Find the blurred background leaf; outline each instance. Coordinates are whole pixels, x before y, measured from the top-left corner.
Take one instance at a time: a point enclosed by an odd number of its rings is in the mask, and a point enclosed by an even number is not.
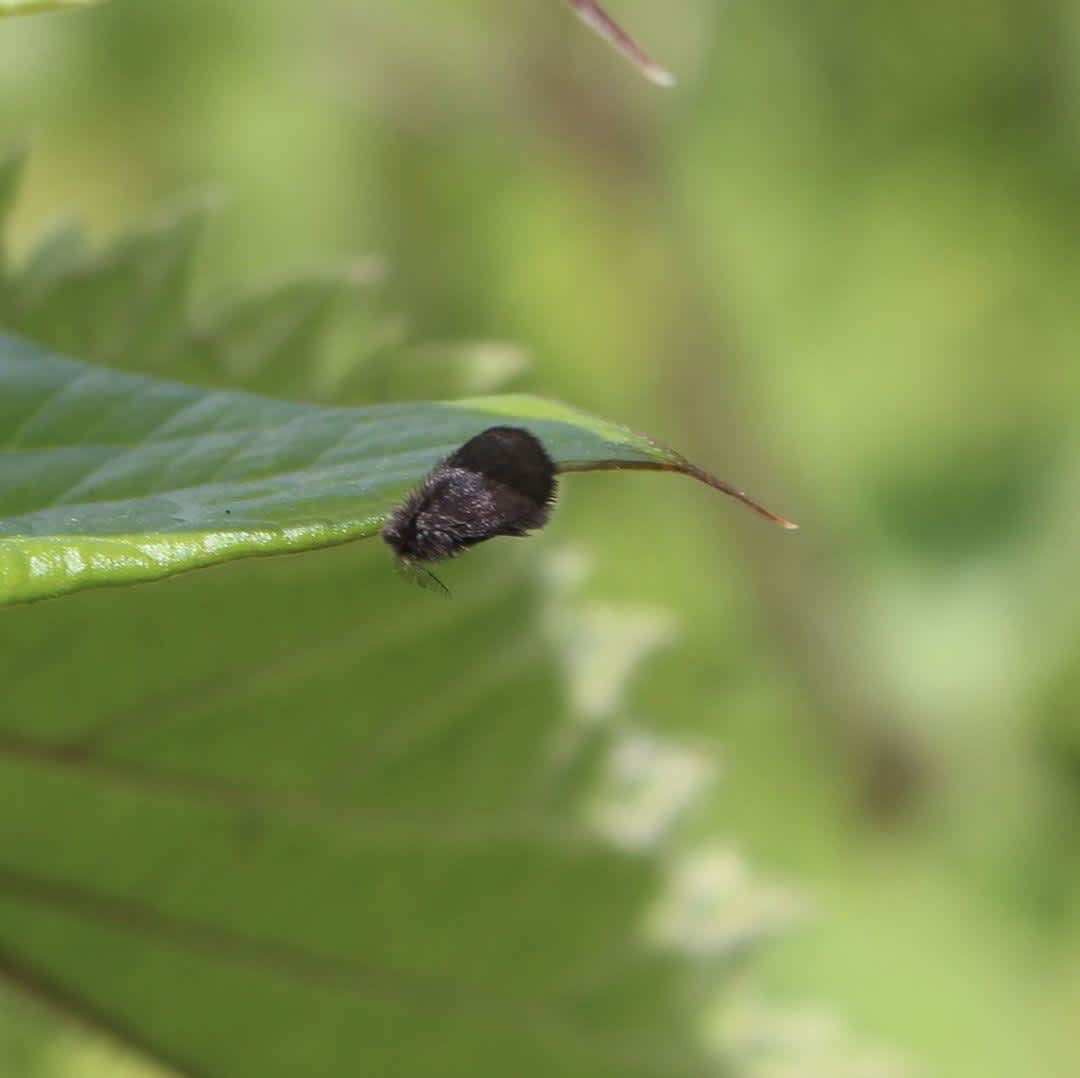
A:
[[[419,1075],[484,1073],[497,1061],[524,1074],[708,1073],[704,1060],[693,1064],[692,1007],[672,959],[631,944],[656,877],[650,863],[607,850],[578,823],[575,775],[557,757],[558,684],[524,584],[475,570],[445,605],[393,578],[378,551],[349,548],[273,570],[224,574],[84,606],[77,600],[12,611],[4,626],[4,676],[12,706],[4,725],[4,855],[0,873],[0,950],[9,975],[46,985],[51,994],[184,1074],[339,1074],[343,1059],[362,1059],[376,1070]],[[41,641],[67,659],[49,664],[58,696],[24,673]],[[100,675],[120,655],[140,669]]]
[[[101,2],[101,0],[0,0],[0,17],[7,15],[29,14],[34,13],[82,7]]]
[[[681,639],[637,677],[635,701],[667,731],[723,744],[733,766],[704,810],[703,828],[739,835],[754,863],[801,882],[816,899],[813,925],[767,958],[774,993],[831,1000],[861,1026],[960,1077],[1080,1071],[1073,1025],[1080,997],[1075,811],[1076,673],[1080,659],[1075,559],[1080,446],[1075,187],[1080,109],[1080,23],[1067,0],[848,5],[828,0],[666,6],[623,0],[612,11],[679,75],[679,90],[660,95],[582,32],[552,0],[358,5],[350,0],[144,3],[118,0],[76,18],[6,21],[0,40],[0,128],[11,141],[35,136],[24,196],[13,219],[12,256],[22,260],[57,215],[76,210],[94,241],[180,190],[219,184],[232,204],[210,236],[196,291],[210,301],[297,264],[325,265],[371,248],[383,256],[383,372],[403,340],[452,354],[462,340],[514,341],[535,363],[514,385],[622,419],[686,450],[801,522],[798,544],[725,512],[689,484],[598,476],[573,487],[541,545],[574,534],[597,554],[590,596],[630,596],[680,611]],[[665,557],[655,557],[655,535],[623,524],[641,519],[664,531]]]

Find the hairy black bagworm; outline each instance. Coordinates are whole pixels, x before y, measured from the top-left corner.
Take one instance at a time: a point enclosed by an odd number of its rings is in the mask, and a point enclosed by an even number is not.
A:
[[[392,515],[381,533],[384,540],[403,562],[433,562],[451,557],[477,544],[499,535],[522,536],[545,525],[556,496],[555,464],[539,440],[525,429],[497,425],[477,434],[435,467]]]

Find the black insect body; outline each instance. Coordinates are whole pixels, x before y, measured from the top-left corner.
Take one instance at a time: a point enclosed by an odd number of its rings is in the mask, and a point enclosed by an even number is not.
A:
[[[394,512],[381,535],[403,562],[432,562],[451,557],[476,544],[501,535],[522,536],[545,525],[556,494],[555,465],[538,439],[527,430],[511,427],[492,427],[475,436],[434,468],[415,492]]]

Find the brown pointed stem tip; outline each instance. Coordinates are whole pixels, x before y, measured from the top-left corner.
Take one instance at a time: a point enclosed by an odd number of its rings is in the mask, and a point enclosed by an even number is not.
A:
[[[570,6],[582,21],[634,64],[643,75],[655,84],[668,87],[675,85],[675,78],[671,73],[654,62],[629,34],[624,30],[593,0],[567,0]]]
[[[598,461],[561,463],[556,467],[559,473],[605,470],[639,470],[669,472],[686,475],[740,502],[771,522],[787,530],[799,530],[799,525],[772,512],[743,492],[696,466],[672,451],[666,450],[669,461]]]

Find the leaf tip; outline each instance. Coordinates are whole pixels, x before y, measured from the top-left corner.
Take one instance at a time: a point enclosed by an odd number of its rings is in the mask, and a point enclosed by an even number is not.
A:
[[[650,64],[642,68],[642,72],[649,81],[658,86],[665,88],[672,88],[676,86],[677,80],[674,74],[665,68],[655,64]]]
[[[675,78],[672,73],[654,62],[640,45],[604,10],[596,0],[567,0],[573,11],[587,26],[621,53],[636,67],[643,76],[657,86],[670,87],[675,85]]]
[[[759,515],[786,530],[795,531],[801,529],[798,524],[771,511],[739,489],[698,467],[679,455],[675,454],[675,469],[740,502]]]

